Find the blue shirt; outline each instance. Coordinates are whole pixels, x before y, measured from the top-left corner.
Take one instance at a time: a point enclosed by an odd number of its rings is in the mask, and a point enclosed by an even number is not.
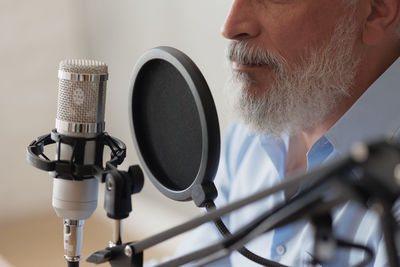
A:
[[[311,147],[307,154],[307,169],[309,170],[333,159],[347,155],[352,144],[359,141],[368,142],[385,137],[394,137],[398,135],[400,124],[400,91],[398,79],[400,75],[400,59],[397,59],[387,71],[381,75],[331,129],[315,143]],[[284,177],[288,144],[287,138],[276,139],[253,134],[243,125],[235,124],[230,130],[226,137],[218,171],[215,181],[219,194],[216,200],[217,207],[221,207],[236,200],[241,199],[263,189],[273,186],[283,181]],[[303,220],[267,233],[248,243],[246,247],[256,254],[289,266],[309,266],[313,249],[313,227],[307,221]],[[364,209],[355,202],[349,202],[334,210],[334,226],[335,236],[368,246],[375,251],[375,258],[371,266],[382,267],[387,263],[385,249],[378,218],[374,212]],[[285,200],[284,192],[280,192],[263,200],[234,212],[223,218],[229,229],[233,232],[249,222],[262,212],[270,209]],[[213,224],[205,224],[192,232],[189,237],[179,248],[178,254],[186,253],[212,243],[221,238]],[[323,266],[349,266],[360,262],[365,257],[364,252],[354,249],[338,249],[337,254],[334,261]],[[248,260],[235,251],[230,256],[216,262],[211,266],[260,266]]]

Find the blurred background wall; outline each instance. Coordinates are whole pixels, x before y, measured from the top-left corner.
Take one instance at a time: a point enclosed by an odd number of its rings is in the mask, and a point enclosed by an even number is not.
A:
[[[62,221],[55,216],[51,206],[52,180],[48,174],[38,170],[27,164],[25,157],[26,146],[38,136],[49,133],[54,127],[57,102],[57,72],[59,60],[70,58],[87,58],[100,60],[108,63],[110,76],[107,88],[106,131],[126,142],[128,155],[121,169],[138,162],[133,145],[128,118],[128,100],[130,76],[134,65],[142,53],[153,47],[163,45],[176,47],[186,53],[196,62],[209,84],[216,103],[221,125],[221,134],[225,131],[232,119],[224,90],[227,74],[224,53],[226,42],[220,35],[220,28],[228,11],[231,0],[122,0],[115,1],[97,0],[62,0],[22,1],[0,0],[0,117],[3,152],[0,157],[1,170],[0,179],[0,265],[25,266],[25,262],[32,266],[55,266],[63,263],[62,236]],[[182,222],[197,215],[199,211],[192,203],[176,203],[159,194],[148,179],[142,193],[132,197],[133,212],[124,226],[128,241],[145,237]],[[98,210],[85,224],[84,257],[95,250],[104,248],[111,235],[110,221],[103,210],[102,194],[104,187],[100,186]],[[179,239],[158,248],[156,257],[170,255]],[[53,259],[49,254],[55,254]]]

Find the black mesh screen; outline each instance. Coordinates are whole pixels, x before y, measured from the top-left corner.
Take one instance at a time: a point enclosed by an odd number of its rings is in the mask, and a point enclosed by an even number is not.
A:
[[[181,74],[169,63],[163,60],[154,59],[144,65],[137,76],[132,101],[133,122],[136,136],[141,154],[152,173],[160,183],[173,190],[183,190],[189,187],[196,177],[199,169],[202,153],[202,139],[200,119],[195,102],[190,89]]]

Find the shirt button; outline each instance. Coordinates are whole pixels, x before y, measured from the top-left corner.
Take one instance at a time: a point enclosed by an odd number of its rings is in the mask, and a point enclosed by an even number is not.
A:
[[[286,251],[286,249],[284,245],[280,245],[276,247],[276,251],[277,255],[282,256]]]

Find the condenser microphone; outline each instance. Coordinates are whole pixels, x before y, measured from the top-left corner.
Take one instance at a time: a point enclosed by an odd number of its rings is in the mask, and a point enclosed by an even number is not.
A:
[[[56,142],[57,146],[56,155],[56,160],[62,162],[69,162],[69,166],[88,166],[97,164],[97,154],[102,153],[102,146],[97,139],[104,131],[105,127],[104,115],[105,113],[106,85],[108,78],[108,68],[105,63],[93,60],[79,60],[65,60],[60,63],[58,73],[59,84],[58,89],[58,98],[56,122]],[[79,263],[84,219],[89,218],[97,207],[98,181],[93,175],[81,175],[75,171],[67,172],[60,172],[54,171],[52,205],[58,216],[64,219],[64,256],[69,263]]]

